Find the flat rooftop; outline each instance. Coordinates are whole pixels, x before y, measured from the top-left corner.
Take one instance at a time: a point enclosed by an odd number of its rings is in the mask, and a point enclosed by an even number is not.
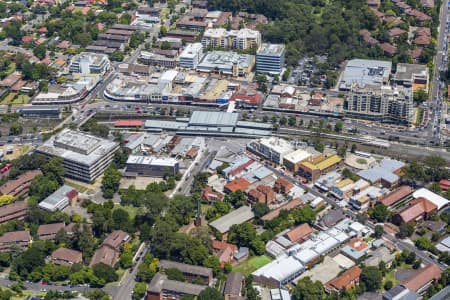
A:
[[[344,71],[340,84],[340,88],[343,89],[343,88],[350,89],[353,84],[357,84],[362,87],[368,85],[372,85],[379,86],[389,79],[392,67],[392,63],[389,61],[367,60],[365,59],[353,59],[348,62]]]
[[[284,53],[285,49],[285,45],[283,44],[262,44],[260,48],[257,52],[257,55],[267,55],[280,56]]]
[[[173,166],[179,163],[177,160],[173,158],[159,158],[152,156],[144,156],[130,155],[126,163],[129,164],[135,164],[153,166]]]
[[[118,147],[118,143],[105,139],[97,137],[81,132],[68,129],[64,129],[58,134],[53,136],[37,149],[37,151],[46,154],[63,158],[80,164],[89,166],[106,155],[113,151]]]
[[[189,126],[205,126],[224,127],[228,126],[229,127],[233,127],[237,125],[239,114],[237,113],[220,112],[202,111],[194,111],[191,116],[189,122]]]

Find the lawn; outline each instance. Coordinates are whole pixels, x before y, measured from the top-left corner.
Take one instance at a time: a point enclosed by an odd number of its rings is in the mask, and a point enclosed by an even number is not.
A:
[[[240,263],[233,267],[233,271],[235,272],[239,272],[247,276],[256,270],[267,264],[272,261],[272,259],[266,255],[262,255],[262,256],[253,257],[241,263]]]
[[[89,189],[83,185],[79,184],[69,180],[65,179],[65,184],[74,188],[80,192],[83,193],[87,191]]]
[[[21,94],[17,96],[11,103],[13,105],[18,105],[27,104],[29,101],[30,97],[27,95],[23,95]]]
[[[395,277],[395,270],[393,270],[385,274],[383,281],[383,287],[384,285],[387,281],[391,281],[395,287],[396,283],[397,285],[397,279]]]
[[[123,209],[128,212],[131,220],[133,220],[137,214],[139,210],[145,210],[145,208],[139,207],[128,206],[123,206],[119,204],[116,204],[114,207],[114,209],[118,209],[119,208]]]
[[[6,105],[10,103],[17,95],[16,93],[12,93],[8,94],[2,102],[2,104]]]

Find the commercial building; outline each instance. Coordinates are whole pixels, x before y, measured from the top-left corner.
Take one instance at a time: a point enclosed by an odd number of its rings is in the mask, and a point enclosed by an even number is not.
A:
[[[267,138],[263,138],[256,140],[252,141],[247,144],[246,148],[250,151],[267,159],[278,164],[282,164],[285,156],[293,152],[295,147],[286,140],[281,138],[275,137],[269,137]]]
[[[76,201],[78,197],[78,192],[73,188],[69,186],[64,185],[42,201],[37,205],[41,208],[52,212],[63,209],[69,205],[69,203],[72,203]]]
[[[274,75],[279,75],[282,71],[285,61],[285,44],[262,44],[258,50],[256,54],[256,72],[258,73]]]
[[[181,300],[185,295],[198,296],[207,286],[189,283],[171,280],[168,279],[167,276],[159,273],[157,273],[152,280],[148,286],[146,300]]]
[[[160,158],[149,156],[144,156],[130,155],[126,163],[126,170],[127,174],[134,174],[138,176],[165,177],[167,175],[171,176],[175,176],[179,171],[179,163],[176,159],[172,158]]]
[[[307,162],[302,162],[299,166],[299,171],[300,175],[304,176],[310,180],[315,181],[325,174],[335,169],[340,166],[342,162],[342,158],[335,154],[329,154],[331,155],[324,156],[323,159],[315,163],[306,161]]]
[[[279,287],[291,281],[297,277],[305,271],[305,267],[299,260],[292,256],[282,256],[252,273],[253,279],[256,283],[263,284],[272,287]]]
[[[48,140],[41,146],[37,148],[36,152],[51,157],[59,157],[63,158],[63,164],[65,171],[65,176],[86,182],[90,182],[101,176],[113,159],[114,153],[119,147],[118,143],[105,139],[97,137],[81,132],[65,129]]]
[[[245,28],[238,30],[232,30],[228,31],[223,28],[210,28],[212,29],[207,29],[203,35],[202,44],[204,48],[220,48],[241,49],[243,50],[253,48],[258,49],[261,44],[261,35],[259,31],[249,29]]]
[[[74,264],[79,264],[83,262],[82,257],[82,253],[78,251],[61,247],[63,248],[59,248],[52,252],[51,256],[51,261],[56,265],[61,265],[70,267]]]
[[[196,68],[200,61],[203,56],[203,47],[201,43],[191,43],[193,44],[188,44],[179,57],[179,65],[181,68],[194,69]]]
[[[150,52],[146,51],[140,51],[139,61],[144,64],[149,65],[161,66],[169,68],[175,68],[176,66],[176,59],[171,57],[168,57],[163,55]]]
[[[297,149],[296,151],[290,153],[283,156],[283,165],[290,171],[294,173],[298,173],[297,172],[301,163],[308,160],[312,155],[312,154],[305,150],[301,149]]]
[[[397,65],[396,72],[393,79],[396,84],[405,86],[406,87],[410,87],[414,90],[421,89],[428,92],[429,72],[427,65],[414,64],[398,63]]]
[[[346,66],[339,85],[339,90],[345,90],[350,91],[354,86],[364,87],[368,85],[373,86],[381,86],[388,83],[392,67],[392,62],[388,61],[383,61],[360,59],[354,59],[349,61]]]
[[[104,54],[93,53],[87,52],[83,52],[76,55],[71,59],[70,68],[70,73],[78,73],[86,75],[89,74],[98,74],[103,75],[109,70],[110,66],[110,62],[108,56]]]
[[[200,63],[197,65],[196,70],[200,72],[211,73],[217,73],[225,75],[229,75],[235,77],[241,76],[245,76],[251,72],[255,64],[255,56],[247,54],[240,54],[236,52],[226,51],[213,51],[206,53]],[[181,56],[180,58],[180,66],[181,64]]]
[[[27,210],[28,206],[26,201],[17,201],[17,202],[0,207],[0,224],[2,224],[15,219],[21,220],[24,219],[27,214]]]
[[[30,233],[27,229],[23,231],[19,231],[9,232],[4,233],[0,238],[0,252],[6,252],[10,251],[11,247],[16,246],[14,247],[27,248],[32,240],[31,237]]]
[[[33,179],[43,173],[39,170],[31,170],[33,171],[28,171],[18,177],[18,178],[8,181],[0,187],[0,195],[10,195],[16,197],[22,197],[27,195],[31,184]]]
[[[396,187],[399,183],[400,179],[401,171],[405,165],[403,162],[395,160],[387,159],[383,159],[378,165],[368,169],[358,172],[357,175],[363,179],[367,180],[373,184],[379,184],[384,187],[391,188]]]
[[[245,205],[229,213],[210,223],[209,224],[213,229],[220,233],[225,237],[232,225],[242,224],[254,218],[254,214],[251,207]]]
[[[208,285],[212,282],[213,278],[213,272],[211,268],[204,267],[187,264],[166,260],[161,260],[159,264],[159,268],[164,270],[165,269],[177,269],[182,273],[186,280],[190,282],[194,281],[199,282],[201,281],[203,285]]]
[[[445,207],[450,203],[450,201],[443,197],[425,188],[421,188],[417,190],[412,194],[412,195],[414,199],[423,198],[425,198],[432,203],[437,207],[437,210],[440,210]]]
[[[37,119],[42,118],[42,119],[46,118],[53,119],[60,119],[61,115],[61,111],[60,108],[56,107],[24,107],[17,110],[20,115],[24,118]]]

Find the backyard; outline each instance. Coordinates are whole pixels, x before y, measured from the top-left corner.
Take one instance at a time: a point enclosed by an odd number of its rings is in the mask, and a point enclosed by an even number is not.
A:
[[[233,271],[235,272],[239,272],[245,275],[246,276],[265,265],[272,261],[272,259],[265,255],[260,256],[252,257],[247,260],[240,263],[233,267]]]

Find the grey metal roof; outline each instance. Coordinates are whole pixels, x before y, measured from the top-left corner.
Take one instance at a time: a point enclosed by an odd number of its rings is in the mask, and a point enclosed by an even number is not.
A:
[[[221,233],[225,233],[229,231],[229,230],[232,225],[241,224],[250,220],[254,218],[254,214],[250,206],[243,206],[218,219],[210,223],[211,228],[212,227]]]
[[[232,127],[236,126],[238,120],[239,114],[237,113],[220,112],[202,111],[194,111],[189,121],[189,126],[208,126],[223,127],[227,126]]]

